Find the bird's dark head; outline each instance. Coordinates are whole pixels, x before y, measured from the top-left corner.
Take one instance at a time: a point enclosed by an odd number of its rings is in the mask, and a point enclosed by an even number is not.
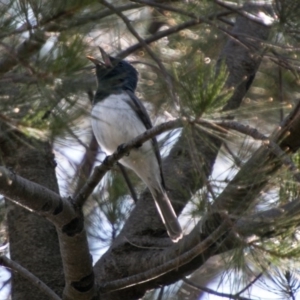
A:
[[[114,92],[118,92],[122,90],[129,90],[134,92],[136,88],[138,79],[138,73],[134,67],[126,61],[116,58],[109,56],[103,49],[99,47],[102,55],[103,62],[90,56],[86,57],[95,64],[96,68],[96,73],[98,84],[98,91],[108,95]]]

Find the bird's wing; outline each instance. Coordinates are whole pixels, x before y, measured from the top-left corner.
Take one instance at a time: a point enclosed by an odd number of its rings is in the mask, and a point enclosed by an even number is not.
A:
[[[129,90],[126,90],[126,93],[129,95],[131,102],[132,109],[134,110],[139,118],[147,129],[151,129],[153,126],[147,111],[141,101],[137,98],[135,94]],[[162,166],[160,153],[157,140],[154,136],[154,138],[152,138],[152,142],[154,150],[157,160],[158,161],[161,175],[161,182],[164,189],[166,188],[162,171]]]

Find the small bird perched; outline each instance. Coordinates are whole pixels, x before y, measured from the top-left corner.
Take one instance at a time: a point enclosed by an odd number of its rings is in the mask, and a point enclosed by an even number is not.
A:
[[[92,115],[92,127],[96,138],[103,151],[110,155],[122,144],[130,141],[152,127],[152,123],[146,110],[142,103],[134,94],[138,80],[138,74],[135,68],[126,61],[114,58],[105,53],[103,49],[99,47],[102,56],[103,62],[90,56],[86,57],[96,65],[96,74],[98,86],[93,102]],[[142,145],[132,150],[129,155],[119,160],[121,164],[131,169],[142,179],[149,189],[155,201],[157,209],[171,239],[176,242],[182,237],[182,230],[167,194],[164,181],[161,164],[161,159],[156,138],[152,138],[152,140],[146,142]]]

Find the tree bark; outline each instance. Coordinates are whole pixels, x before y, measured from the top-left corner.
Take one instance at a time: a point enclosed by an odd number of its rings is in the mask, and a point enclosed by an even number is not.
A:
[[[11,259],[15,261],[31,272],[51,288],[59,295],[61,295],[64,287],[64,280],[62,264],[58,240],[55,227],[46,219],[27,210],[15,204],[10,201],[6,201],[10,250]],[[19,175],[27,179],[37,183],[59,194],[55,168],[56,165],[50,144],[46,142],[37,140],[24,135],[17,131],[8,128],[2,124],[0,140],[0,152],[2,164],[11,169]],[[21,300],[28,299],[35,300],[45,299],[45,295],[38,289],[17,273],[12,273],[12,300]]]

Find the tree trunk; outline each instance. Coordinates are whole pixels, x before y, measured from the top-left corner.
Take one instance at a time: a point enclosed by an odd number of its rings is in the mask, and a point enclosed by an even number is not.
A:
[[[62,295],[64,284],[63,272],[58,240],[55,227],[46,219],[15,204],[10,201],[6,201],[9,237],[10,243],[10,251],[11,259],[20,264],[34,274],[51,288],[59,295]],[[2,127],[0,139],[0,153],[2,162],[5,166],[10,168],[19,175],[27,179],[40,184],[58,193],[58,186],[55,171],[55,163],[50,144],[49,143],[28,137],[14,130],[10,130]],[[16,273],[12,273],[12,300],[23,299],[39,300],[45,299],[45,295],[38,289],[25,279]]]

